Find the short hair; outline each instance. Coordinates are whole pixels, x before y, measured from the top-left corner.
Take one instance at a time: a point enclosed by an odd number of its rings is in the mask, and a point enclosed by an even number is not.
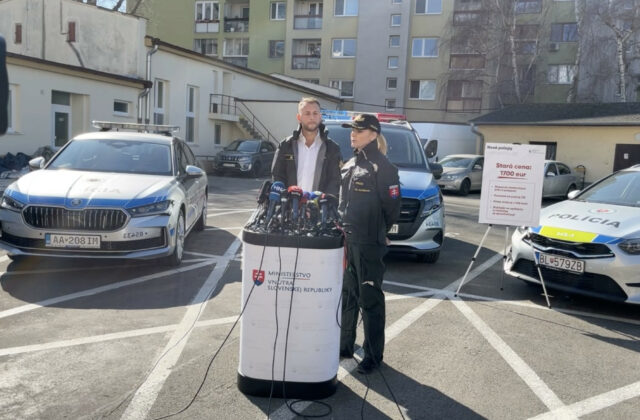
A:
[[[303,97],[298,104],[298,113],[300,113],[301,109],[308,104],[312,103],[317,105],[319,109],[321,106],[319,100],[313,97]]]

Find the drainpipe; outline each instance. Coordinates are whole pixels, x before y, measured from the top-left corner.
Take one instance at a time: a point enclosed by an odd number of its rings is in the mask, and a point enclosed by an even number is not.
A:
[[[145,124],[149,124],[150,120],[150,105],[149,96],[151,88],[147,87],[139,96],[139,102],[143,96],[145,99]],[[151,56],[158,50],[158,46],[155,39],[151,42],[153,42],[153,48],[147,52],[146,61],[146,80],[150,80],[151,76]],[[139,109],[139,121],[142,118],[140,114],[140,106]]]
[[[478,144],[476,144],[476,154],[483,154],[484,152],[485,139],[483,134],[477,129],[475,124],[474,123],[470,123],[470,125],[472,133],[476,134],[480,139],[480,147],[478,150]]]

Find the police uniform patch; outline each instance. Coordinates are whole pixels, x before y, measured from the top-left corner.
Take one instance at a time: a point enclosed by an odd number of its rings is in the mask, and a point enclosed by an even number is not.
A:
[[[400,193],[399,186],[397,185],[392,185],[390,186],[389,187],[389,195],[392,199],[396,199],[399,197]]]
[[[285,160],[294,160],[294,156],[291,154],[285,154],[284,157]]]

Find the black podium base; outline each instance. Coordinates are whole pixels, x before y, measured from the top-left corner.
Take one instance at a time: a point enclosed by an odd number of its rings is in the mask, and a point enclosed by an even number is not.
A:
[[[325,398],[334,394],[337,388],[337,375],[328,381],[312,383],[306,382],[275,381],[251,378],[238,373],[237,377],[238,389],[244,394],[261,397],[288,398],[311,400],[315,400]]]

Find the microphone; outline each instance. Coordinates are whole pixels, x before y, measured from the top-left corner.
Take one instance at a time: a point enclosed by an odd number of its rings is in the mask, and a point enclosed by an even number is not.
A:
[[[337,209],[339,200],[338,199],[335,195],[331,194],[326,194],[329,217],[333,218],[335,222],[336,221],[339,221],[339,215]]]
[[[322,193],[318,199],[318,203],[320,207],[321,217],[321,225],[323,228],[326,224],[327,220],[327,209],[328,201],[326,193]]]
[[[302,225],[304,229],[304,227],[306,223],[307,217],[307,212],[308,202],[310,198],[310,193],[308,192],[303,192],[302,199],[301,197],[300,203],[301,213]]]
[[[270,192],[268,197],[269,201],[269,204],[265,221],[265,228],[268,226],[270,221],[273,216],[276,204],[279,204],[281,195],[285,190],[284,183],[279,181],[275,181],[277,182],[273,182],[270,188]]]
[[[291,199],[292,209],[292,220],[295,226],[298,220],[299,203],[303,196],[303,190],[298,186],[290,186],[288,189],[288,194]]]
[[[257,198],[257,202],[258,204],[262,204],[268,201],[269,197],[270,187],[271,189],[272,182],[268,180],[265,180],[262,185],[258,194]]]
[[[285,222],[287,218],[288,203],[288,199],[287,195],[286,190],[281,193],[280,202],[281,230],[285,230],[284,229]]]

